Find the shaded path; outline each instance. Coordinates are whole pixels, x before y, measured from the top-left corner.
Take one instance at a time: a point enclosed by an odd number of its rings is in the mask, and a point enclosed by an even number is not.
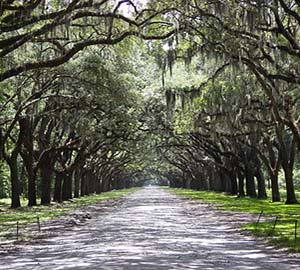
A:
[[[0,256],[1,261],[0,269],[29,270],[50,270],[67,269],[82,270],[86,269],[151,270],[188,269],[279,269],[300,269],[300,259],[281,253],[240,235],[232,224],[245,221],[250,216],[232,215],[228,213],[219,213],[200,203],[181,199],[167,191],[153,187],[141,190],[133,194],[128,195],[124,203],[103,213],[101,212],[83,225],[74,227],[73,229],[55,237],[40,241],[33,246],[24,246],[14,255]]]

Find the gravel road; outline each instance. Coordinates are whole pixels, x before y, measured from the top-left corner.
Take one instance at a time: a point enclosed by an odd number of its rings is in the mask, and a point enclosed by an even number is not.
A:
[[[16,252],[0,255],[0,269],[23,270],[56,270],[63,269],[84,270],[88,269],[95,270],[99,269],[108,270],[165,270],[178,269],[182,270],[197,269],[262,269],[266,270],[273,269],[287,270],[300,269],[300,258],[290,255],[267,246],[249,237],[240,234],[237,225],[251,220],[255,220],[255,216],[216,211],[206,204],[180,198],[169,191],[155,187],[148,187],[126,196],[122,203],[113,207],[107,207],[105,211],[95,211],[90,219],[80,225],[69,228],[57,235],[29,244],[19,245]]]

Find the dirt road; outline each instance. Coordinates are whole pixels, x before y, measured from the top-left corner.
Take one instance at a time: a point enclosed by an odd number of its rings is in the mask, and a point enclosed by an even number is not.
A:
[[[203,204],[179,198],[168,191],[153,187],[149,187],[127,196],[123,203],[105,212],[100,211],[83,225],[74,227],[56,236],[38,242],[33,245],[21,246],[18,252],[12,254],[0,256],[0,269],[23,270],[54,270],[65,269],[82,270],[89,269],[93,270],[102,269],[134,270],[209,269],[236,269],[240,270],[261,269],[278,269],[283,270],[300,269],[300,259],[266,246],[240,234],[236,228],[237,224],[253,218],[248,215],[234,215],[224,212],[218,212]]]

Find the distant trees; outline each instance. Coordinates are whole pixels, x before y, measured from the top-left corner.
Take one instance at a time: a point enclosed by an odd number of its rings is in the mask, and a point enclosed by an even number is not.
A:
[[[197,55],[204,61],[214,62],[215,72],[207,82],[186,90],[174,89],[170,91],[176,96],[184,95],[198,101],[197,113],[194,113],[194,129],[189,130],[184,141],[188,141],[188,145],[179,152],[185,156],[181,159],[180,170],[185,174],[187,179],[199,178],[187,164],[187,160],[193,160],[197,171],[210,170],[203,177],[204,181],[211,178],[212,171],[220,176],[221,182],[218,188],[209,188],[233,193],[243,194],[244,180],[247,195],[261,198],[265,197],[263,171],[267,172],[271,182],[273,202],[281,199],[278,190],[278,173],[281,168],[285,176],[285,185],[287,193],[286,203],[296,203],[293,173],[299,150],[299,114],[297,109],[299,105],[299,68],[298,62],[299,8],[297,1],[266,1],[252,2],[192,1],[184,8],[178,8],[178,25],[186,25],[184,33],[174,55],[190,61],[193,56]],[[179,149],[173,156],[175,160]]]
[[[272,190],[272,201],[280,201],[278,178],[280,171],[284,172],[287,203],[296,203],[294,171],[300,149],[299,104],[299,5],[297,1],[185,1],[150,1],[142,7],[132,1],[71,1],[2,1],[0,5],[0,160],[5,161],[0,168],[10,172],[12,207],[20,207],[19,194],[27,193],[30,205],[35,205],[39,196],[43,205],[54,199],[58,201],[128,185],[128,179],[137,179],[147,174],[168,178],[172,186],[222,191],[232,194],[262,198],[266,197],[266,175]],[[145,100],[139,91],[157,87],[158,75],[153,62],[160,68],[162,90],[166,96],[166,105],[157,96]],[[190,72],[175,70],[177,61],[182,61]],[[147,46],[138,44],[133,37],[148,41]],[[128,5],[132,13],[121,12],[124,5]],[[167,72],[175,79],[167,79]]]
[[[129,176],[141,169],[134,165],[142,162],[136,160],[137,153],[133,149],[137,148],[141,151],[142,146],[137,146],[143,138],[138,132],[140,126],[139,117],[143,104],[134,82],[134,64],[130,63],[128,51],[135,42],[131,37],[138,37],[145,40],[160,39],[171,36],[175,31],[173,25],[161,17],[170,9],[142,9],[130,1],[89,1],[74,0],[70,1],[2,1],[0,5],[0,107],[0,160],[6,162],[0,167],[10,171],[11,206],[15,208],[20,207],[20,194],[26,194],[29,206],[37,205],[37,198],[41,197],[41,204],[49,204],[52,199],[59,202],[71,198],[129,186],[132,181]],[[131,8],[132,14],[124,15],[121,10],[125,4]],[[126,39],[127,44],[122,46],[117,44]],[[108,45],[116,45],[109,49]]]
[[[127,174],[131,172],[125,168],[136,159],[131,149],[139,140],[135,134],[139,126],[138,117],[140,108],[136,101],[139,94],[130,89],[130,82],[122,79],[130,69],[121,68],[104,57],[105,53],[112,57],[118,58],[122,66],[121,54],[113,50],[108,51],[104,48],[101,52],[96,49],[88,51],[67,65],[47,72],[40,70],[31,74],[22,76],[23,79],[18,86],[17,81],[8,82],[6,90],[15,85],[21,90],[17,93],[7,91],[7,98],[2,102],[1,135],[1,153],[9,168],[11,179],[12,208],[20,207],[21,186],[28,198],[30,207],[37,204],[37,197],[41,197],[41,204],[49,204],[52,199],[59,202],[81,196],[108,191],[114,188],[124,188],[130,185]],[[26,186],[21,183],[20,174],[23,167],[25,171]]]

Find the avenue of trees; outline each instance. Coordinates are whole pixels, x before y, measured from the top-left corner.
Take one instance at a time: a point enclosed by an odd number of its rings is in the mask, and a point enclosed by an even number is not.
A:
[[[179,132],[168,141],[172,149],[165,153],[167,160],[177,168],[177,173],[171,172],[169,179],[173,186],[191,187],[198,189],[207,189],[260,198],[266,198],[266,178],[272,191],[272,201],[280,201],[278,177],[281,170],[284,174],[284,187],[286,191],[286,203],[296,203],[294,174],[299,158],[300,143],[299,130],[299,51],[299,14],[300,3],[296,1],[273,1],[190,1],[186,9],[180,11],[180,18],[186,25],[185,33],[190,45],[182,51],[179,44],[176,54],[185,59],[186,62],[190,61],[193,55],[199,55],[198,64],[207,71],[205,64],[209,59],[213,66],[207,74],[207,79],[198,85],[180,89],[172,88],[166,91],[168,104],[175,113],[175,118],[185,113],[175,108],[175,100],[183,97],[192,101],[185,119],[190,119],[192,125],[183,132]]]
[[[123,188],[133,185],[134,179],[141,173],[146,154],[144,145],[146,133],[142,132],[142,123],[139,118],[146,118],[141,91],[144,84],[133,61],[140,54],[132,55],[131,51],[138,50],[138,40],[130,37],[138,36],[143,39],[162,39],[173,34],[175,30],[167,24],[156,31],[156,18],[166,11],[140,11],[136,19],[127,18],[118,11],[122,6],[129,4],[138,12],[131,1],[35,1],[1,1],[0,8],[0,107],[0,130],[1,190],[2,196],[11,196],[13,208],[20,207],[20,195],[27,197],[29,206],[37,205],[37,198],[41,198],[41,205],[49,204],[52,200],[60,202],[75,197],[104,192],[116,188]]]
[[[131,186],[143,182],[148,176],[169,181],[170,186],[218,191],[236,195],[266,198],[266,188],[271,188],[273,201],[281,201],[279,175],[283,172],[287,203],[297,203],[296,194],[300,184],[294,176],[299,162],[300,140],[299,120],[300,44],[300,2],[296,0],[230,1],[168,0],[156,1],[70,0],[66,1],[44,0],[3,0],[0,6],[0,196],[12,196],[12,207],[20,207],[20,195],[27,197],[29,206],[37,205],[37,198],[41,198],[41,204],[49,204],[52,200],[60,202],[75,197]]]

